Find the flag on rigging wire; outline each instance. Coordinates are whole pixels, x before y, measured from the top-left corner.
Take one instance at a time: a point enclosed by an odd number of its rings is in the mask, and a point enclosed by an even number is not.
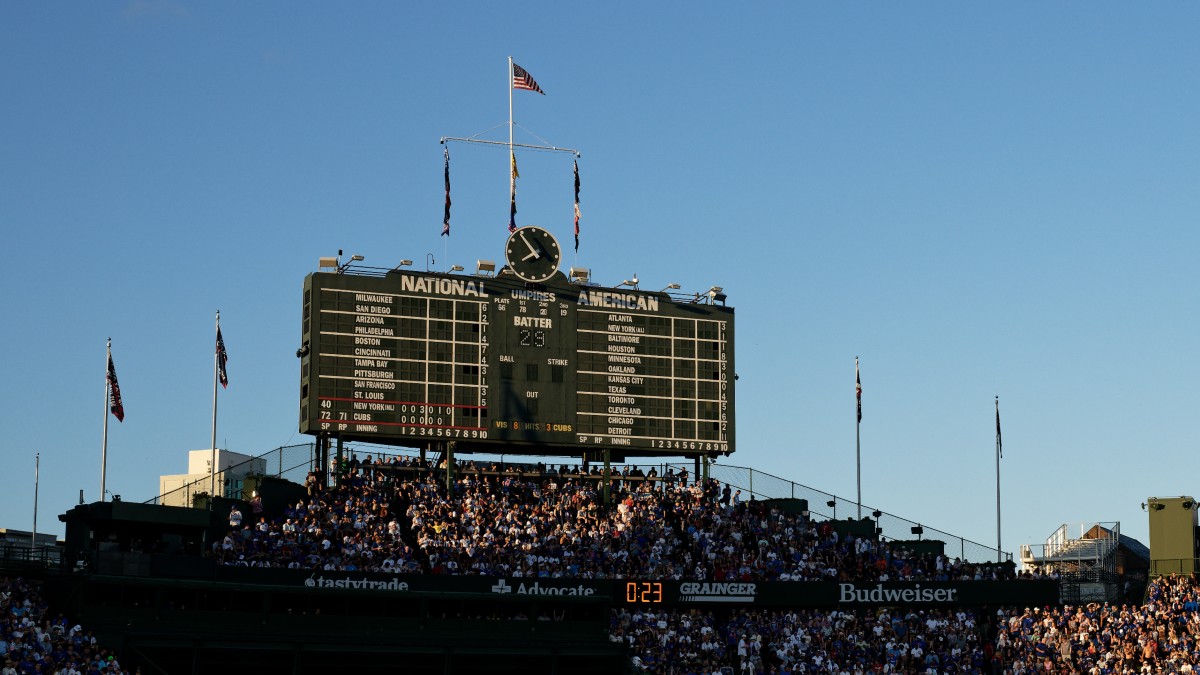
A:
[[[117,418],[119,422],[123,422],[124,414],[123,404],[114,363],[111,354],[111,348],[108,353],[107,374],[107,381],[110,391],[110,413]]]
[[[1002,458],[1002,439],[1000,419],[998,404],[998,396],[996,399],[996,440],[998,456]]]
[[[509,232],[514,232],[517,228],[515,221],[515,217],[517,210],[515,202],[515,181],[519,176],[518,168],[515,158],[515,153],[510,151],[511,178],[510,203],[510,219],[508,227]]]
[[[862,417],[862,407],[861,403],[862,395],[862,391],[858,360],[856,356],[856,388],[857,410],[857,420],[860,424]]]
[[[512,87],[515,89],[521,89],[534,91],[545,96],[545,93],[538,84],[527,71],[513,62],[513,80]]]
[[[577,159],[574,162],[574,223],[575,251],[578,252],[579,240],[579,225],[580,215],[579,200],[580,182]]]
[[[448,150],[448,146],[444,151],[445,162],[444,167],[445,201],[443,230],[442,228],[441,236],[447,236],[450,232],[450,215],[451,207],[450,184]]]
[[[216,353],[218,365],[218,379],[223,388],[227,388],[228,382],[226,366],[227,358],[227,354],[220,328],[218,323],[216,338]]]

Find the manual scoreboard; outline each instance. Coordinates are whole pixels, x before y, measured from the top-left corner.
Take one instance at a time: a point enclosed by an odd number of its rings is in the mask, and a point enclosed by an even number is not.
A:
[[[378,275],[312,273],[304,282],[300,431],[348,439],[419,447],[446,440],[465,450],[568,454],[607,449],[629,456],[727,454],[734,450],[733,308],[714,303],[708,294],[680,301],[664,293],[570,283],[561,272],[554,272],[542,283],[529,283],[511,274],[489,277],[394,270]]]

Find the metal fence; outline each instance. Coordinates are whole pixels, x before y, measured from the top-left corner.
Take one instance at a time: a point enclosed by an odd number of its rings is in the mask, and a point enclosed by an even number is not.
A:
[[[248,499],[247,479],[258,476],[277,477],[303,484],[309,472],[316,468],[316,446],[312,443],[280,447],[241,463],[226,468],[215,475],[215,489],[217,496],[224,497]],[[198,498],[208,498],[211,480],[209,476],[204,476],[167,493],[161,494],[144,502],[148,504],[180,506],[193,506]]]
[[[750,468],[715,464],[709,466],[709,476],[746,493],[746,500],[753,494],[757,499],[792,498],[808,500],[810,514],[817,519],[860,518],[859,506],[853,501]],[[309,472],[316,469],[316,445],[308,444],[281,447],[217,473],[216,484],[218,496],[248,499],[250,495],[245,488],[248,464],[257,463],[265,476],[277,477],[303,484]],[[873,518],[883,540],[931,539],[945,542],[946,555],[973,562],[1012,561],[1012,554],[929,527],[866,505],[861,505],[861,517]],[[210,478],[204,477],[165,494],[153,498],[144,503],[192,506],[197,495],[208,497]],[[360,460],[380,458],[387,462],[394,456],[413,457],[418,451],[368,444],[347,444],[344,450],[345,458],[356,454]],[[458,461],[472,461],[477,464],[536,465],[536,458],[523,455],[461,456]],[[647,473],[653,467],[661,477],[671,468],[688,471],[690,480],[694,480],[694,463],[655,463],[614,465],[615,470],[636,466]],[[919,535],[913,528],[921,528]]]
[[[62,549],[55,546],[43,546],[31,547],[27,544],[20,544],[0,541],[0,571],[8,573],[17,573],[22,571],[41,570],[59,570],[62,565]]]
[[[881,540],[898,540],[929,539],[944,542],[946,555],[973,562],[1012,561],[1012,554],[927,526],[864,504],[860,507],[853,501],[750,468],[715,464],[709,467],[709,477],[745,492],[745,500],[752,494],[758,499],[791,498],[807,500],[811,516],[817,519],[847,519],[870,518],[875,521]],[[672,464],[671,466],[692,470],[691,464]]]

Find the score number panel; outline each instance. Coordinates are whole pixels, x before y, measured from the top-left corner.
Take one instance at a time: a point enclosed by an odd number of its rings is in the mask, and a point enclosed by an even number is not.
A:
[[[467,449],[521,451],[579,453],[583,450],[610,448],[633,456],[725,453],[733,451],[733,308],[705,304],[677,303],[664,294],[571,285],[560,273],[545,284],[528,284],[510,277],[488,278],[406,272],[375,277],[314,272],[305,279],[303,333],[307,353],[302,357],[301,432],[400,445],[420,445],[443,440],[460,441]]]

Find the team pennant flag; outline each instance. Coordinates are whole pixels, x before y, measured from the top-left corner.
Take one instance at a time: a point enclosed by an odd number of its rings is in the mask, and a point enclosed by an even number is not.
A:
[[[513,66],[513,88],[534,91],[545,96],[545,93],[538,84],[526,70],[514,63]]]
[[[998,456],[1002,458],[1002,440],[1000,418],[998,403],[998,396],[996,399],[996,440]]]
[[[107,375],[107,380],[110,390],[110,413],[117,418],[119,422],[123,422],[124,416],[123,404],[120,389],[114,364],[110,349],[108,354]]]
[[[509,233],[516,231],[517,227],[515,222],[515,218],[517,210],[515,203],[515,193],[511,196],[510,203],[510,220],[508,226]]]
[[[219,325],[218,324],[216,339],[216,353],[218,364],[218,379],[223,388],[227,388],[228,382],[226,366],[227,358],[227,353]]]
[[[580,211],[579,204],[580,180],[577,159],[574,163],[574,223],[575,251],[578,252],[580,228],[579,230]]]
[[[856,389],[857,411],[857,421],[861,423],[862,415],[862,391],[858,360],[856,356]]]
[[[515,153],[510,153],[511,165],[511,178],[515,179],[520,177],[517,165],[515,158]]]
[[[444,169],[445,199],[444,216],[443,230],[442,228],[441,236],[447,236],[450,232],[450,221],[451,203],[448,147],[444,151],[445,160]]]

